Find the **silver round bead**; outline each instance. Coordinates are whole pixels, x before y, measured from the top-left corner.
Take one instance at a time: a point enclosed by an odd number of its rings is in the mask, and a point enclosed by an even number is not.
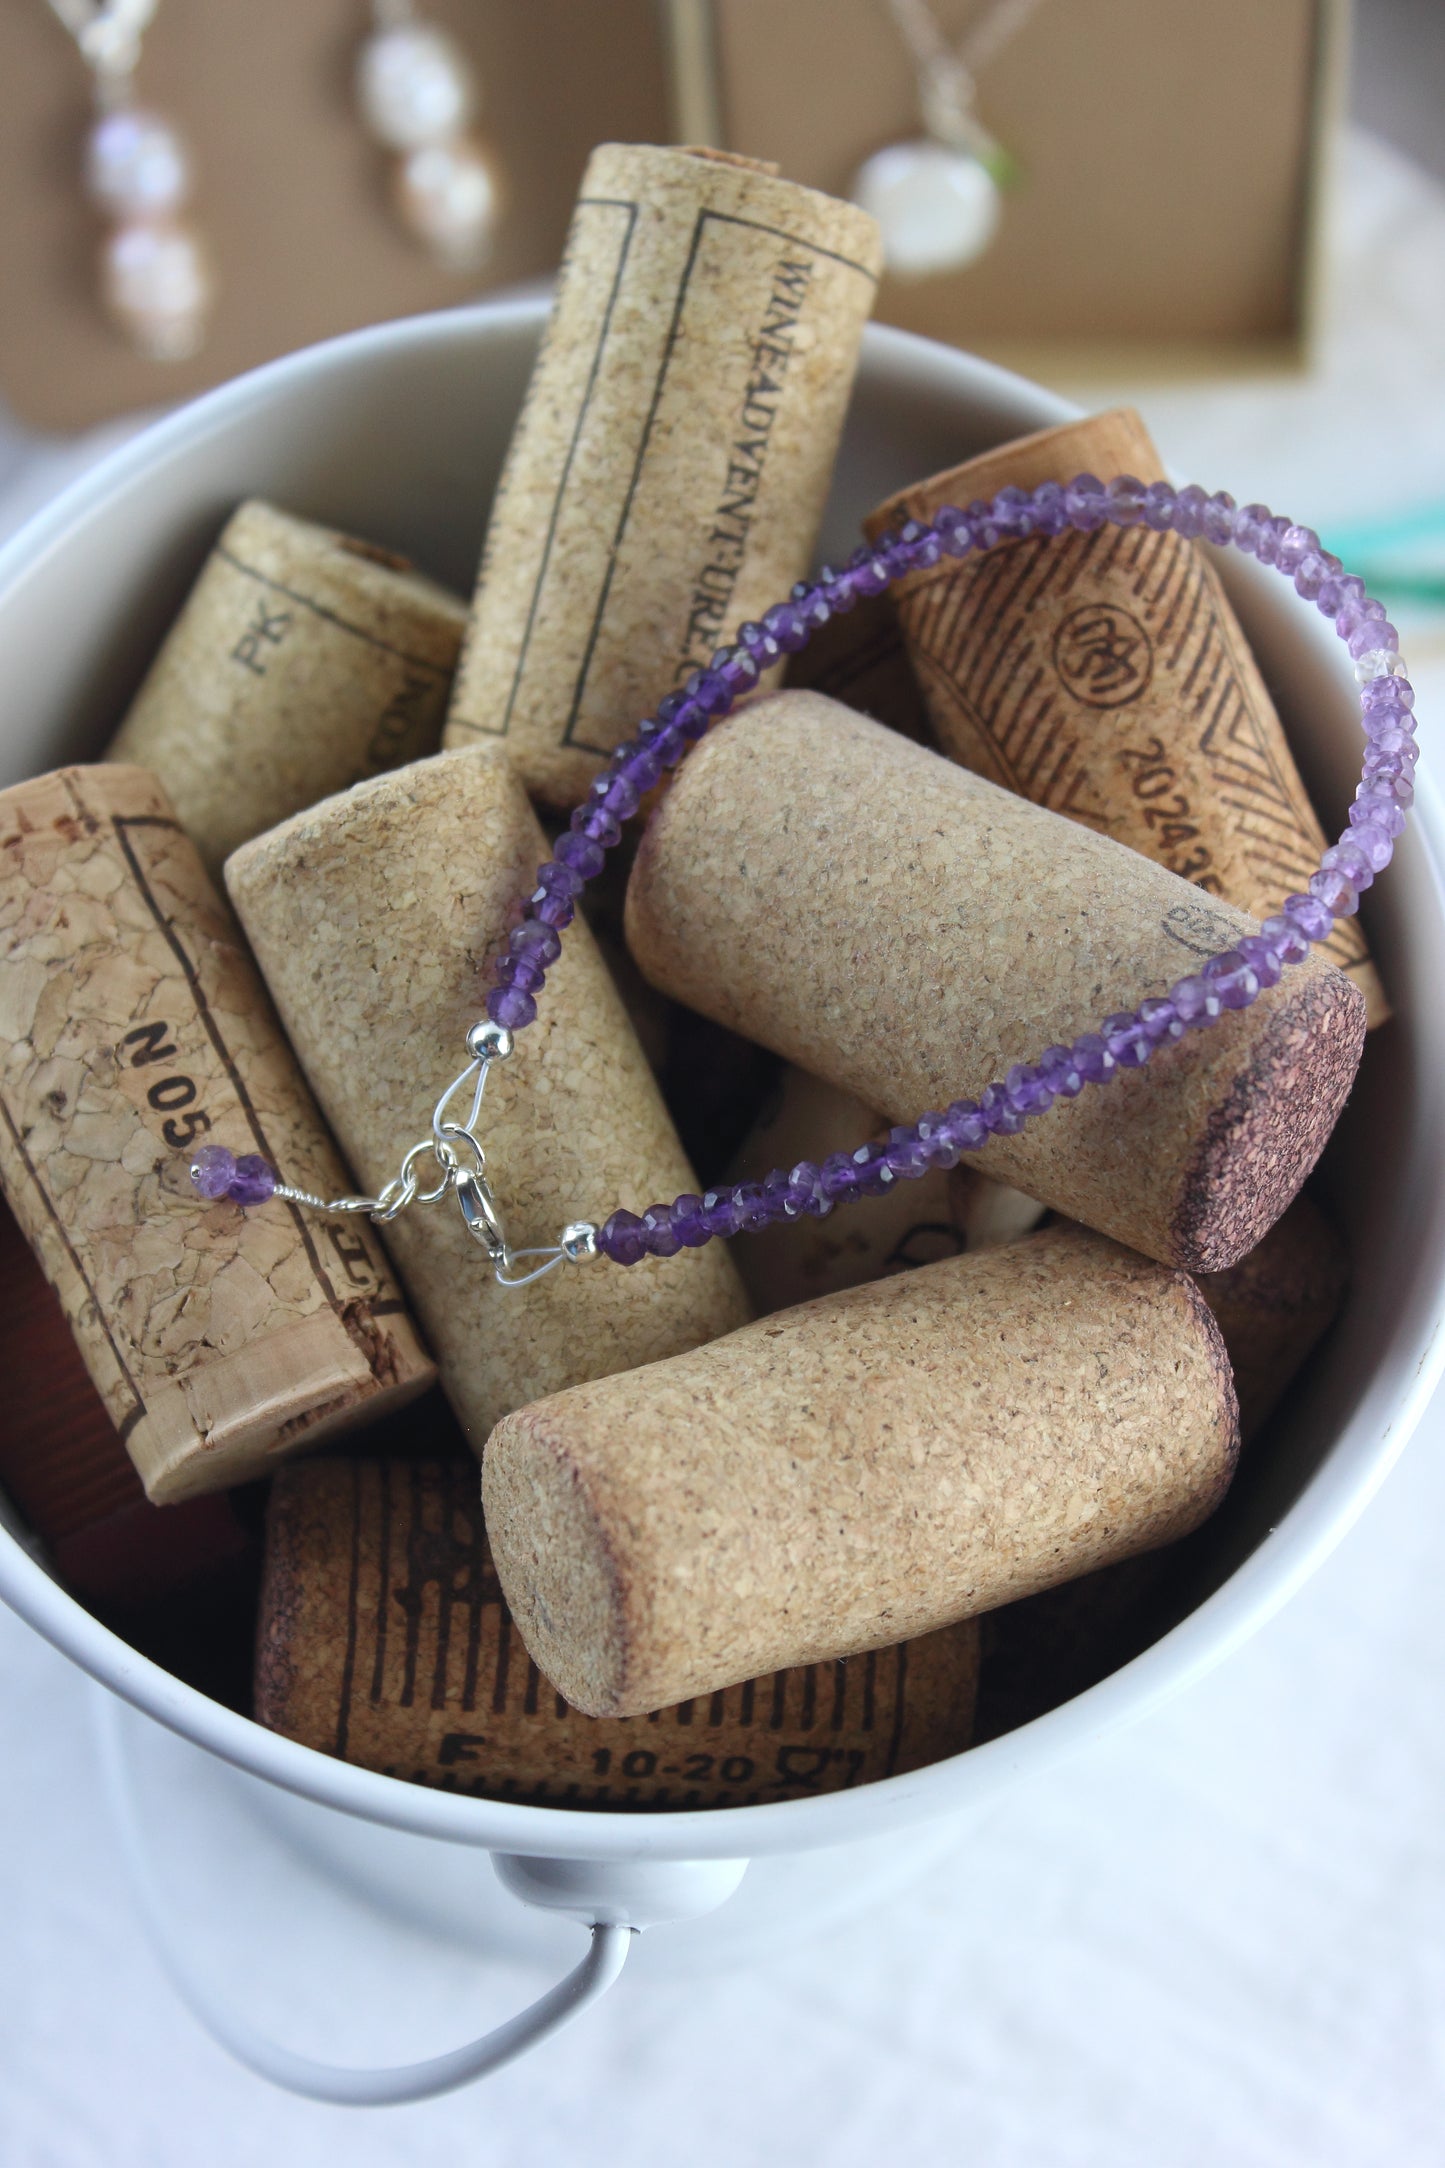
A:
[[[513,1051],[514,1039],[512,1030],[486,1017],[473,1025],[467,1032],[466,1045],[473,1058],[486,1061],[507,1059]]]
[[[598,1230],[595,1224],[585,1221],[578,1221],[569,1224],[562,1232],[559,1245],[565,1256],[572,1262],[583,1262],[593,1260],[599,1253],[597,1244]]]

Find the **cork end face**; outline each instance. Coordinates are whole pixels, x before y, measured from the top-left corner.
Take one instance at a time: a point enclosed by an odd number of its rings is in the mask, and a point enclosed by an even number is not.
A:
[[[483,1457],[483,1510],[494,1564],[508,1605],[530,1657],[571,1706],[589,1716],[608,1717],[635,1713],[636,1697],[627,1693],[627,1661],[637,1636],[629,1631],[626,1583],[608,1540],[606,1525],[565,1442],[549,1432],[545,1405],[506,1416],[488,1438]]]
[[[1211,1272],[1230,1267],[1256,1246],[1289,1206],[1316,1164],[1345,1104],[1361,1060],[1366,1030],[1366,1003],[1357,986],[1331,965],[1302,970],[1287,998],[1276,1002],[1229,1094],[1215,1108],[1183,1173],[1170,1230],[1172,1261],[1192,1271]]]

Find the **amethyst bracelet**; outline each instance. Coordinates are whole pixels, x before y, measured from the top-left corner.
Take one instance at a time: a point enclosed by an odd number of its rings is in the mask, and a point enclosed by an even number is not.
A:
[[[927,526],[914,521],[794,590],[669,696],[609,758],[555,848],[495,969],[486,1005],[493,1055],[529,1024],[577,902],[648,792],[783,656],[801,650],[819,627],[910,572],[1026,536],[1137,525],[1237,547],[1283,573],[1334,625],[1356,665],[1367,751],[1347,825],[1308,884],[1253,934],[1129,1012],[1112,1014],[1068,1045],[1053,1045],[982,1091],[845,1153],[771,1172],[764,1180],[680,1196],[638,1214],[619,1207],[599,1230],[576,1222],[553,1257],[599,1253],[624,1266],[805,1215],[824,1216],[835,1206],[954,1164],[996,1134],[1013,1134],[1055,1103],[1148,1062],[1155,1051],[1251,1003],[1358,906],[1359,896],[1388,864],[1414,798],[1415,700],[1384,607],[1322,547],[1317,534],[1255,504],[1239,509],[1229,493],[1082,475],[1027,491],[1011,486],[964,509],[945,506]],[[201,1194],[255,1204],[280,1187],[272,1170],[253,1153],[240,1162],[214,1146],[195,1155],[191,1176]],[[384,1218],[418,1192],[387,1201]],[[350,1210],[376,1201],[348,1200]]]

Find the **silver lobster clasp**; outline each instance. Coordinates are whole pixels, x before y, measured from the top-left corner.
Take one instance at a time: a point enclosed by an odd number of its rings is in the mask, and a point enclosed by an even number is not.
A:
[[[501,1222],[489,1187],[481,1170],[459,1168],[453,1174],[453,1185],[467,1231],[485,1249],[493,1265],[505,1264],[507,1256],[507,1246]]]

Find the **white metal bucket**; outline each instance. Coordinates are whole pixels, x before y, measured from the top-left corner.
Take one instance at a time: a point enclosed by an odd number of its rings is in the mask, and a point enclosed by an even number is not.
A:
[[[1445,894],[1438,871],[1439,805],[1426,776],[1413,829],[1365,916],[1398,1016],[1379,1041],[1325,1164],[1332,1206],[1350,1233],[1356,1272],[1346,1311],[1286,1423],[1246,1465],[1212,1532],[1200,1602],[1172,1633],[1093,1690],[1015,1733],[961,1756],[859,1790],[741,1809],[630,1816],[517,1805],[428,1790],[352,1767],[265,1731],[159,1670],[91,1618],[9,1533],[0,1528],[0,1595],[105,1688],[107,1753],[119,1810],[139,1843],[127,1754],[202,1753],[218,1782],[236,1770],[300,1853],[394,1890],[415,1912],[459,1902],[487,1851],[525,1901],[603,1926],[585,1978],[503,2044],[403,2085],[330,2083],[245,2036],[193,1978],[183,1983],[222,2035],[267,2074],[329,2098],[410,2098],[490,2068],[600,1987],[633,1926],[695,1917],[730,1898],[745,1859],[778,1863],[728,1908],[741,1923],[825,1915],[926,1863],[957,1819],[1018,1778],[1039,1777],[1079,1744],[1150,1711],[1244,1641],[1315,1570],[1370,1499],[1429,1400],[1444,1360],[1445,1171],[1438,1148],[1445,1084],[1445,1015],[1430,997],[1445,976]],[[257,495],[404,550],[461,590],[470,587],[493,487],[546,313],[541,301],[488,306],[379,327],[288,358],[220,389],[151,428],[87,473],[0,552],[0,785],[98,750],[106,741],[225,514],[241,496]],[[968,356],[887,329],[871,328],[824,536],[826,555],[852,547],[860,513],[898,485],[1074,411],[1038,389]],[[1345,808],[1359,767],[1353,679],[1328,627],[1276,577],[1230,559],[1222,567],[1327,822]],[[1249,475],[1197,476],[1247,495]],[[707,1921],[699,1947],[729,1947]]]

